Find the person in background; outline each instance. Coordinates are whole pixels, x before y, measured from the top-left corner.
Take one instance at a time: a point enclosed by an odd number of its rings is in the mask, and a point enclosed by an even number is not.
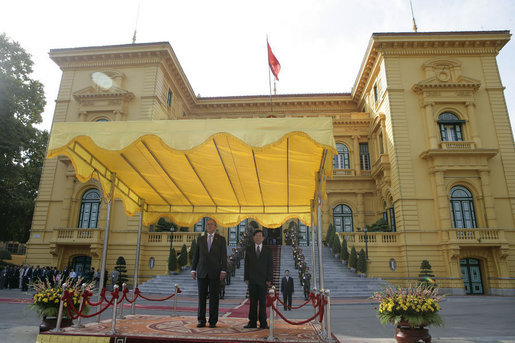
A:
[[[294,292],[294,284],[293,279],[289,274],[289,270],[285,270],[285,276],[282,278],[281,283],[281,292],[283,295],[284,309],[287,310],[291,310],[292,302],[292,296]]]

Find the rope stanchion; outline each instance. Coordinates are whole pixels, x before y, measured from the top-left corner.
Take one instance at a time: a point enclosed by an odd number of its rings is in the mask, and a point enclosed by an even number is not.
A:
[[[63,283],[62,286],[62,291],[61,300],[59,306],[58,318],[57,319],[56,328],[51,332],[61,332],[62,330],[60,326],[61,326],[61,323],[62,319],[65,296],[67,292],[66,291],[66,287],[67,287],[66,283]]]
[[[125,317],[123,313],[123,302],[126,297],[126,295],[129,290],[125,282],[124,284],[123,282],[122,287],[122,294],[121,299],[119,304],[120,308],[119,319],[125,319]]]
[[[267,341],[275,341],[274,332],[274,323],[275,315],[274,311],[270,311],[269,330],[269,335],[267,339]],[[276,302],[277,298],[277,294],[275,288],[275,286],[271,286],[273,287],[268,291],[267,297],[271,297],[271,306],[273,307]],[[267,304],[268,307],[268,298],[266,302]],[[269,296],[272,295],[273,297]]]
[[[178,284],[175,284],[174,287],[175,291],[175,295],[173,299],[173,310],[172,317],[176,317],[177,315],[177,294],[179,294],[181,292],[178,286]]]
[[[82,313],[82,308],[81,310],[77,310],[74,306],[72,300],[68,301],[70,296],[67,292],[66,299],[62,300],[66,300],[67,306],[66,306],[68,313],[69,317],[73,319],[77,318],[77,316],[80,316],[84,318],[90,318],[101,314],[102,313],[113,304],[115,297],[118,298],[118,292],[111,292],[112,296],[113,296],[111,299],[104,308],[92,314],[86,314]],[[76,314],[75,317],[72,313],[72,310]],[[86,297],[86,301],[87,303],[87,299]]]
[[[81,285],[81,298],[79,306],[80,312],[83,310],[85,302],[84,298],[82,295],[85,291],[85,288],[86,284],[84,283]],[[82,318],[83,317],[79,316],[78,317],[77,325],[76,323],[73,327],[78,328],[83,328],[84,326],[81,322]]]
[[[327,313],[326,318],[327,326],[326,324],[327,330],[327,336],[326,341],[328,342],[332,342],[334,341],[332,336],[331,327],[330,305],[330,290],[327,289],[325,292],[326,300],[326,309]]]
[[[117,304],[119,296],[119,288],[116,284],[115,287],[114,285],[115,291],[111,293],[113,297],[112,299],[114,299],[113,312],[112,316],[111,329],[108,333],[108,334],[115,335],[119,333],[116,330],[116,320]]]
[[[267,295],[267,307],[272,307],[273,311],[274,312],[278,314],[284,321],[291,325],[302,325],[312,321],[320,317],[321,312],[323,312],[324,308],[323,306],[320,306],[318,312],[315,313],[314,316],[303,321],[297,322],[291,321],[286,318],[277,308],[275,304],[275,300],[277,300],[277,296],[275,294],[272,298],[272,296]]]

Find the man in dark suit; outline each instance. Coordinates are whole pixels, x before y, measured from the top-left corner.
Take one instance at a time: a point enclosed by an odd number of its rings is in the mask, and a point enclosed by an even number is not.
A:
[[[292,295],[294,292],[294,284],[293,279],[289,274],[289,270],[285,270],[285,276],[282,278],[281,283],[281,291],[283,295],[283,301],[285,305],[284,308],[286,310],[291,310],[292,302]]]
[[[194,252],[191,267],[191,272],[192,278],[198,282],[198,322],[197,327],[206,327],[206,300],[209,291],[209,327],[214,329],[218,320],[219,297],[220,291],[220,281],[225,278],[227,270],[227,262],[226,241],[224,237],[216,233],[217,225],[213,219],[208,219],[206,223],[206,229],[207,233],[198,238],[198,243]]]
[[[247,284],[249,288],[250,307],[249,312],[249,323],[243,328],[256,328],[258,318],[260,323],[260,328],[264,329],[268,328],[266,312],[266,297],[267,289],[272,286],[273,276],[273,257],[271,249],[263,244],[264,236],[262,230],[255,230],[253,234],[254,244],[251,244],[246,250],[244,266],[244,280]],[[259,319],[258,316],[258,302],[259,304]]]

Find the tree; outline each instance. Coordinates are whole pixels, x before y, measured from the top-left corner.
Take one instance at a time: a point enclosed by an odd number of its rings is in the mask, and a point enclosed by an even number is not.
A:
[[[380,218],[373,224],[369,227],[368,226],[368,231],[371,232],[390,232],[391,230],[386,219],[382,218]]]
[[[365,252],[363,249],[361,249],[358,256],[357,264],[357,268],[358,272],[365,274],[367,269],[366,253]]]
[[[349,267],[352,268],[357,269],[357,253],[355,247],[353,246],[351,250],[351,251],[349,259]]]
[[[335,254],[339,254],[341,249],[341,245],[339,237],[336,233],[334,235],[332,247],[333,249],[333,253]]]
[[[0,34],[0,183],[0,224],[0,240],[13,240],[23,242],[28,241],[35,200],[37,194],[48,137],[48,132],[39,130],[33,126],[42,122],[41,114],[44,109],[45,103],[43,85],[38,81],[30,78],[33,63],[29,54],[16,42],[11,41],[5,34]]]
[[[421,283],[427,284],[429,286],[436,286],[435,282],[433,279],[435,275],[433,274],[432,269],[432,268],[429,261],[424,259],[421,263],[419,276]]]
[[[333,238],[334,234],[334,226],[331,224],[330,223],[326,234],[326,242],[329,247],[332,247]]]
[[[116,264],[115,268],[119,273],[118,282],[118,286],[119,284],[120,288],[123,283],[127,283],[128,279],[127,273],[126,262],[124,258],[125,257],[119,256],[116,262]]]
[[[182,267],[186,266],[188,262],[188,255],[187,248],[185,244],[182,245],[184,246],[182,246],[178,261],[179,266]]]
[[[178,268],[177,254],[174,248],[171,248],[168,262],[168,270],[172,272],[176,272]]]
[[[342,242],[341,252],[340,256],[342,260],[348,262],[349,256],[348,248],[347,246],[347,242],[345,238],[346,237],[343,237]]]

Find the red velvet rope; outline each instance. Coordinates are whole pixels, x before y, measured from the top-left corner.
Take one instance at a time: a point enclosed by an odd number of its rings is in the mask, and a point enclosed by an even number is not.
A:
[[[324,310],[323,306],[320,307],[318,312],[312,317],[305,320],[304,321],[296,322],[291,321],[284,317],[284,315],[276,308],[274,303],[272,301],[272,309],[286,322],[291,325],[302,325],[314,320],[319,316],[322,318],[323,314],[323,310]]]
[[[113,304],[114,300],[119,298],[118,290],[114,291],[116,292],[111,292],[112,297],[111,299],[104,308],[97,312],[92,314],[88,314],[88,315],[82,313],[83,308],[81,308],[79,312],[77,310],[73,304],[72,300],[68,302],[70,295],[69,293],[65,292],[64,296],[63,297],[63,301],[67,301],[67,304],[71,305],[70,306],[66,306],[70,318],[75,319],[79,317],[89,318],[93,317],[102,313]],[[72,311],[76,313],[76,316],[73,316],[70,310],[70,307]]]
[[[324,295],[322,293],[321,297],[320,306],[319,312],[320,316],[319,322],[321,322],[323,321],[324,311],[325,306],[327,303],[327,301]]]
[[[131,300],[130,301],[127,295],[129,291],[128,288],[125,288],[122,295],[122,300],[125,298],[127,302],[131,304],[135,302],[139,296],[140,294],[140,292],[138,288],[135,289],[133,299]]]
[[[277,294],[275,297],[279,302],[281,304],[285,307],[291,309],[299,309],[303,307],[311,301],[311,300],[314,296],[312,292],[310,292],[309,297],[307,301],[301,305],[297,306],[289,306],[284,303]]]
[[[100,293],[100,300],[97,302],[92,302],[88,299],[94,294],[86,289],[82,295],[82,296],[88,304],[90,306],[94,307],[100,305],[105,301],[107,300],[105,297],[105,292],[107,291],[103,287]]]
[[[156,299],[148,298],[142,295],[139,290],[140,289],[136,288],[136,292],[138,292],[139,297],[143,298],[144,299],[150,301],[165,301],[170,299],[175,296],[175,293],[167,297],[160,299]],[[179,289],[181,288],[177,288],[177,294],[178,294],[183,292]]]

